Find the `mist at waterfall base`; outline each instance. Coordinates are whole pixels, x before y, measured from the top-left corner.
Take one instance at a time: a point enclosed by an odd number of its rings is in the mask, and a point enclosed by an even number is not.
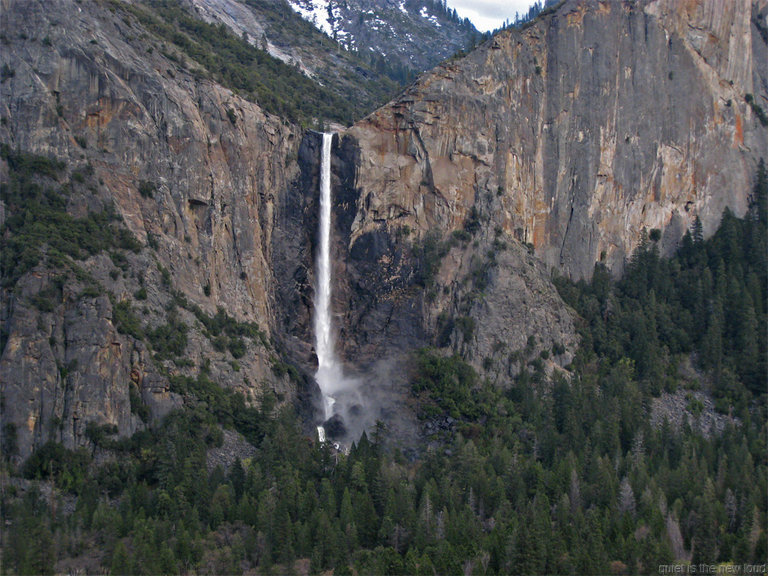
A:
[[[327,438],[343,445],[348,445],[358,440],[364,431],[370,433],[378,423],[383,424],[386,431],[386,441],[396,443],[402,448],[416,445],[418,428],[413,410],[407,404],[407,400],[410,396],[410,385],[404,368],[409,360],[404,356],[383,359],[363,368],[347,366],[349,372],[340,371],[334,382],[339,386],[333,394],[330,416],[321,424],[322,432]]]

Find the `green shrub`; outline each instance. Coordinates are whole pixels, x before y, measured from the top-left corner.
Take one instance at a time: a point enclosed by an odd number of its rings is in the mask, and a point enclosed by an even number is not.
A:
[[[167,323],[154,329],[146,329],[145,333],[155,353],[159,359],[168,359],[183,356],[186,351],[188,326],[180,319],[177,313],[169,313]]]
[[[476,418],[479,413],[473,394],[473,389],[479,385],[479,380],[474,369],[457,355],[446,357],[440,355],[428,348],[417,350],[414,356],[416,374],[412,382],[411,390],[414,395],[419,397],[424,406],[432,406],[432,409],[422,413],[420,417],[429,417],[442,413],[447,414],[455,418]]]
[[[454,318],[449,312],[443,311],[438,316],[436,330],[436,343],[437,347],[442,348],[448,346],[450,343],[450,339],[455,326]]]
[[[116,425],[104,424],[97,424],[94,422],[88,422],[86,425],[85,435],[94,445],[101,446],[109,446],[111,442],[111,436],[118,434],[118,429]]]
[[[461,316],[456,319],[455,323],[456,327],[461,334],[464,342],[470,342],[473,338],[475,333],[476,325],[474,318],[467,316]]]
[[[195,304],[190,304],[184,295],[178,291],[173,291],[174,303],[193,313],[197,319],[204,327],[204,334],[222,351],[230,345],[225,338],[218,345],[215,340],[223,334],[232,337],[246,337],[254,341],[259,341],[263,346],[268,347],[267,339],[256,322],[238,322],[227,314],[223,308],[217,308],[217,313],[211,317]]]
[[[52,312],[55,308],[57,301],[61,297],[61,292],[59,288],[52,285],[50,285],[40,291],[30,299],[31,303],[39,310],[42,312]]]
[[[83,290],[80,294],[80,298],[95,298],[102,295],[104,293],[104,289],[100,285],[96,283],[89,283]]]
[[[439,233],[435,232],[430,232],[425,236],[421,246],[415,250],[419,261],[419,268],[416,283],[424,287],[430,287],[434,282],[435,277],[440,267],[442,260],[448,252],[450,247],[449,243],[442,241]]]
[[[164,287],[171,287],[171,277],[170,273],[167,268],[158,263],[157,267],[161,274],[161,282]]]
[[[296,382],[301,382],[301,378],[297,369],[292,365],[277,358],[272,358],[271,363],[271,369],[276,376],[281,377],[288,375],[290,379]]]
[[[128,300],[125,300],[113,305],[112,322],[120,333],[127,334],[138,340],[143,340],[145,335],[140,322]]]
[[[144,423],[148,422],[151,414],[149,409],[141,396],[139,391],[135,385],[131,383],[129,386],[129,395],[130,409],[132,414],[136,414]]]
[[[24,477],[30,479],[52,479],[60,489],[71,492],[77,492],[84,482],[91,459],[87,452],[82,449],[75,451],[70,450],[58,443],[49,441],[34,452],[24,465],[22,472]]]
[[[454,230],[451,237],[465,244],[469,243],[472,238],[471,234],[466,230]]]
[[[15,76],[15,70],[13,69],[6,63],[2,67],[0,70],[0,82],[5,82],[6,80]]]
[[[469,234],[473,235],[480,230],[481,224],[481,218],[480,213],[477,207],[473,205],[467,218],[464,224],[464,230]]]
[[[138,186],[138,190],[141,196],[147,198],[152,198],[156,189],[155,184],[149,181],[141,180]]]
[[[64,168],[64,163],[44,157],[20,152],[11,152],[7,145],[0,146],[0,155],[9,163],[9,181],[0,185],[0,191],[6,203],[9,216],[0,230],[0,235],[5,236],[5,241],[0,249],[0,266],[4,271],[2,282],[6,286],[14,285],[20,277],[40,263],[46,256],[50,265],[56,267],[73,266],[71,260],[84,259],[110,248],[127,249],[137,251],[141,247],[128,230],[117,226],[118,217],[112,209],[99,212],[91,212],[81,218],[75,218],[66,211],[68,187],[53,188]],[[75,172],[73,178],[84,178],[83,173]]]
[[[229,338],[228,348],[234,359],[238,359],[243,357],[246,350],[244,341],[240,337]]]
[[[763,109],[757,102],[752,94],[745,94],[745,100],[750,106],[754,112],[762,126],[768,126],[768,116]]]
[[[245,436],[250,442],[256,442],[263,437],[263,430],[260,423],[261,417],[260,411],[256,408],[248,407],[242,394],[222,387],[210,379],[208,375],[201,372],[197,378],[180,375],[170,377],[171,390],[188,398],[194,398],[199,402],[204,403],[206,415],[211,415],[218,422],[226,427],[235,429]]]
[[[7,421],[2,428],[2,435],[1,439],[2,445],[2,450],[0,450],[5,461],[9,460],[14,456],[18,454],[18,436],[16,424]]]

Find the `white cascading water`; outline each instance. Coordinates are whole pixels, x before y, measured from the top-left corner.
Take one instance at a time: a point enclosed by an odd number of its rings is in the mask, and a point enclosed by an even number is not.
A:
[[[318,362],[318,369],[315,377],[323,398],[325,421],[332,416],[335,399],[333,395],[343,387],[344,379],[341,365],[335,354],[335,340],[332,323],[331,302],[331,282],[332,268],[330,254],[331,208],[331,147],[333,134],[324,133],[322,143],[320,186],[320,227],[319,252],[317,257],[316,292],[314,321],[315,345]],[[324,431],[319,430],[320,437],[324,440]]]

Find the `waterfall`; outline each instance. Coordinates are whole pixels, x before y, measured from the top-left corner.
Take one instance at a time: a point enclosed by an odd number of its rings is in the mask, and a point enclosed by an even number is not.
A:
[[[318,359],[318,369],[315,377],[322,394],[325,420],[332,416],[335,399],[333,394],[343,386],[343,376],[340,363],[335,354],[335,337],[333,331],[331,305],[332,267],[330,255],[331,211],[332,204],[331,193],[331,147],[333,134],[324,133],[322,143],[320,184],[319,245],[317,260],[314,326],[316,355]]]
[[[319,442],[332,441],[336,449],[345,449],[343,442],[359,437],[363,430],[372,424],[361,392],[363,381],[359,378],[345,375],[342,363],[335,353],[335,335],[333,323],[332,298],[331,224],[332,214],[331,171],[331,149],[333,134],[323,134],[321,158],[319,217],[319,240],[316,262],[314,322],[315,347],[318,363],[315,379],[322,395],[324,424],[317,427]],[[324,428],[333,416],[334,420],[332,427]]]

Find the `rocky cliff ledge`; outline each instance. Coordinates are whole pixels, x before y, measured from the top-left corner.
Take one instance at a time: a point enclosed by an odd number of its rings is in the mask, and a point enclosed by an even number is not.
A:
[[[768,132],[757,111],[768,106],[768,40],[765,2],[706,0],[680,2],[675,0],[629,1],[568,0],[524,30],[502,32],[464,59],[443,64],[404,94],[346,132],[358,148],[355,186],[359,192],[350,244],[386,227],[407,227],[421,237],[433,230],[460,230],[478,212],[487,216],[488,226],[535,247],[537,258],[574,278],[590,277],[595,261],[602,260],[617,272],[637,244],[643,228],[663,230],[662,246],[670,252],[697,216],[702,220],[705,234],[714,231],[726,206],[743,215],[759,158],[768,155]]]

